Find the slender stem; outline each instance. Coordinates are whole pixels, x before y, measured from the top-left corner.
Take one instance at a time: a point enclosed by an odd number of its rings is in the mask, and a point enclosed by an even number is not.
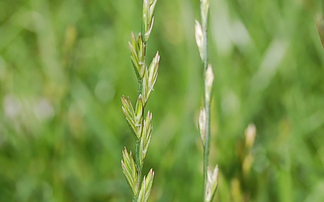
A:
[[[204,102],[206,113],[206,123],[205,130],[206,128],[206,133],[203,157],[203,176],[204,186],[204,190],[203,194],[204,202],[206,201],[206,197],[207,179],[207,171],[209,159],[210,143],[210,101],[207,100],[206,95],[205,89],[206,77],[206,73],[208,65],[208,55],[207,36],[207,22],[206,23],[202,28],[203,30],[203,37],[205,42],[204,51],[205,55],[203,63],[204,69],[204,80],[203,78],[204,84]],[[207,15],[207,20],[208,22],[208,17]],[[203,15],[202,12],[201,15]]]
[[[142,166],[140,164],[140,140],[137,140],[136,143],[135,148],[137,156],[137,163],[136,163],[138,168],[136,169],[138,169],[139,185],[141,184],[142,180]]]
[[[135,149],[135,161],[138,174],[138,179],[139,179],[137,183],[138,183],[138,186],[136,187],[140,188],[141,183],[142,179],[142,168],[140,164],[140,139],[138,139],[136,140]],[[136,195],[133,196],[133,198],[132,202],[136,202],[138,200],[138,196],[139,190],[138,190]]]
[[[207,179],[207,170],[209,158],[210,138],[210,103],[206,102],[205,101],[206,119],[206,140],[204,148],[204,152],[203,156],[204,160],[203,168],[204,186],[204,201],[206,201],[206,195]]]
[[[135,161],[137,169],[138,175],[138,188],[140,189],[141,184],[143,179],[142,178],[142,166],[140,162],[141,155],[140,154],[140,147],[141,139],[137,139],[135,145]],[[143,86],[143,78],[142,78],[138,80],[138,94],[142,94]],[[144,105],[142,112],[142,129],[143,131],[144,114],[145,110],[145,106]],[[134,195],[132,202],[136,202],[138,199],[138,197],[139,189],[138,192],[136,195]],[[144,50],[144,57],[145,59],[146,51],[146,45],[145,43]]]
[[[143,83],[143,79],[139,79],[138,82],[138,95],[141,94],[142,94]]]
[[[135,148],[135,161],[137,169],[138,175],[138,189],[140,189],[141,184],[143,179],[142,178],[142,166],[140,162],[141,155],[140,154],[141,151],[140,150],[141,139],[137,139],[136,141]],[[143,78],[139,79],[138,80],[138,95],[142,94],[143,86]],[[141,32],[141,39],[139,37],[139,41],[144,39],[145,29],[144,21],[142,19]],[[138,196],[139,192],[140,191],[138,190],[136,195],[133,196],[133,198],[132,202],[136,202],[138,200]],[[142,116],[142,128],[143,130],[144,114],[145,110],[145,106],[143,107]],[[146,49],[146,42],[144,42],[144,61],[145,63]],[[142,98],[145,99],[147,98]]]
[[[324,15],[324,0],[322,0],[322,15]]]
[[[141,156],[140,153],[140,146],[141,140],[140,138],[136,140],[135,147],[135,161],[138,174],[138,179],[137,186],[139,190],[140,188],[140,186],[142,182],[142,167],[140,161]],[[138,82],[138,94],[142,94],[143,83],[143,79],[139,79]],[[136,196],[135,194],[133,197],[133,198],[132,202],[136,202],[138,199],[138,195],[139,191],[138,189]],[[142,120],[145,120],[144,119],[144,108],[143,106],[142,116]],[[142,122],[142,130],[143,128],[143,121]],[[143,52],[146,53],[146,50]]]

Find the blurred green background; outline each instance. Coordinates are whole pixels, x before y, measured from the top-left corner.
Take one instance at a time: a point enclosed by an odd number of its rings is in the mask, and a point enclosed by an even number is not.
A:
[[[0,0],[0,201],[119,201],[130,201],[131,195],[121,169],[121,152],[124,146],[134,151],[134,140],[121,109],[121,95],[127,95],[134,103],[137,96],[137,81],[131,64],[128,43],[132,31],[139,33],[141,25],[142,0]],[[315,25],[316,15],[320,13],[321,2],[305,0],[266,0],[262,1],[226,0],[211,0],[209,35],[210,61],[213,65],[215,76],[212,116],[212,148],[210,160],[211,165],[220,165],[219,185],[215,201],[304,201],[311,202],[324,200],[324,53]],[[156,171],[150,201],[169,202],[202,201],[202,148],[197,126],[197,118],[202,101],[202,67],[194,36],[194,19],[199,17],[199,0],[158,0],[153,30],[148,45],[148,63],[158,50],[161,58],[158,80],[147,107],[153,114],[154,130],[144,168],[146,174],[151,167]],[[255,124],[257,132],[254,144],[251,149],[246,147],[244,131],[251,122]]]

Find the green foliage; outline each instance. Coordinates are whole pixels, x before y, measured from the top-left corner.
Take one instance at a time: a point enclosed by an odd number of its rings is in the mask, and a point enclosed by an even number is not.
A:
[[[129,201],[131,194],[120,165],[124,146],[133,151],[134,140],[122,110],[120,98],[124,95],[129,96],[134,107],[137,99],[137,79],[131,66],[130,51],[127,43],[131,32],[140,33],[142,17],[142,2],[127,0],[122,1],[104,0],[90,1],[64,0],[0,0],[0,201],[107,201],[116,202]],[[324,127],[324,70],[324,53],[315,21],[317,15],[322,13],[320,1],[282,1],[268,0],[260,1],[217,0],[210,1],[209,44],[209,59],[214,71],[214,84],[211,111],[211,150],[210,165],[219,164],[219,181],[214,201],[323,201]],[[155,172],[150,201],[201,201],[202,185],[202,149],[197,127],[201,103],[203,70],[195,41],[194,20],[199,18],[199,1],[181,1],[164,0],[156,3],[154,28],[151,32],[147,49],[147,58],[153,58],[157,49],[161,57],[158,79],[146,107],[154,114],[152,121],[154,129],[142,172],[147,175],[151,166]],[[250,123],[254,123],[256,130],[255,141],[250,149],[246,146],[244,132]]]

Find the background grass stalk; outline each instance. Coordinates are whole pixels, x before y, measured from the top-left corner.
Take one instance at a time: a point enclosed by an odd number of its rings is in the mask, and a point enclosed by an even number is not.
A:
[[[209,7],[209,0],[200,0],[200,5],[201,23],[196,20],[195,27],[195,36],[201,59],[202,59],[204,75],[203,83],[204,89],[203,100],[203,107],[200,112],[199,119],[199,127],[204,151],[203,152],[203,202],[211,202],[215,194],[217,187],[218,165],[211,171],[210,167],[208,166],[209,162],[209,155],[211,138],[210,129],[210,113],[211,94],[213,83],[214,76],[213,72],[212,67],[208,62],[208,55],[207,34],[207,30]]]
[[[207,172],[209,160],[210,142],[210,100],[207,99],[205,95],[206,94],[205,90],[206,91],[205,87],[203,89],[204,105],[206,114],[205,129],[205,144],[203,145],[204,149],[203,158],[203,189],[204,201],[206,201],[206,197],[207,179]],[[203,68],[204,72],[203,87],[204,85],[205,86],[206,80],[206,75],[208,64],[208,51],[207,34],[208,14],[208,9],[206,14],[202,12],[200,12],[201,16],[201,20],[205,19],[205,22],[202,22],[203,40],[204,41],[203,45],[203,49],[205,57],[203,59]],[[200,4],[201,9],[204,5],[202,0]]]
[[[204,148],[204,152],[203,157],[204,161],[203,166],[203,170],[204,194],[204,201],[206,201],[206,195],[207,179],[207,171],[209,159],[210,143],[210,104],[209,102],[205,102],[206,116],[206,142]]]
[[[204,98],[204,102],[206,113],[206,120],[205,124],[206,134],[206,141],[204,145],[204,149],[203,158],[204,159],[203,168],[204,196],[204,201],[206,200],[206,196],[207,178],[207,171],[209,159],[210,141],[210,100],[207,100],[206,96],[203,96]],[[205,82],[208,63],[208,50],[207,43],[205,43],[204,47],[205,51],[204,66],[204,84],[205,86]],[[203,37],[205,42],[207,42],[207,27],[203,25]],[[204,87],[204,95],[205,95],[205,91],[206,89]]]

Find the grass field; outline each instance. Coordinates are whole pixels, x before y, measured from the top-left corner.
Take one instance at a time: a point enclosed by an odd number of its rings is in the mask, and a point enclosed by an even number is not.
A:
[[[0,201],[76,201],[115,202],[130,201],[131,195],[121,168],[122,151],[125,146],[134,151],[134,140],[121,108],[121,96],[129,96],[134,104],[137,96],[137,82],[131,62],[128,46],[131,32],[140,33],[142,1],[124,0],[0,0]],[[301,201],[312,202],[324,200],[324,53],[316,27],[315,18],[321,11],[321,1],[295,0],[266,0],[262,1],[224,0],[210,0],[209,59],[212,64],[215,76],[213,92],[211,130],[212,138],[210,164],[219,164],[219,186],[214,201],[263,201]],[[203,91],[203,70],[195,40],[195,19],[199,17],[199,0],[158,0],[155,13],[155,23],[147,48],[148,60],[152,59],[158,49],[161,56],[159,75],[147,107],[153,114],[153,134],[145,162],[144,174],[154,167],[155,175],[150,201],[165,202],[201,201],[203,188],[202,173],[202,150],[199,132],[197,126]],[[251,149],[246,146],[244,131],[252,122],[256,127],[256,139]]]

